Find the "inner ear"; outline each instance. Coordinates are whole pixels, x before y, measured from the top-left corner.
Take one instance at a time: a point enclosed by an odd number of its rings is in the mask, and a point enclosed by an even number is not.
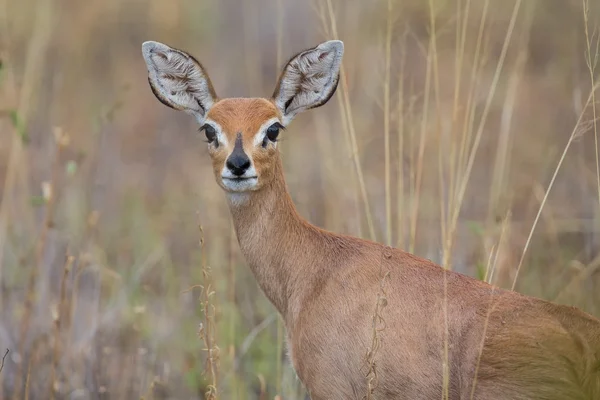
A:
[[[172,108],[194,114],[200,123],[205,118],[206,114],[217,98],[211,82],[204,68],[196,59],[186,52],[173,48],[161,43],[149,41],[143,43],[142,50],[147,66],[149,83],[154,94],[162,103]]]
[[[300,52],[290,59],[283,70],[273,95],[273,100],[287,121],[291,119],[298,113],[308,109],[318,107],[326,103],[335,92],[339,81],[341,62],[344,50],[343,41],[333,40],[321,44],[317,47]]]

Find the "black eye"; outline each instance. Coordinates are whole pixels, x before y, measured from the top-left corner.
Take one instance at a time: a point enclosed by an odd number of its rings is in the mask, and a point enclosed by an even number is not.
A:
[[[283,130],[283,126],[277,122],[267,128],[266,132],[265,139],[263,142],[263,147],[266,147],[267,143],[267,139],[272,142],[276,142],[281,128]]]
[[[208,143],[212,143],[216,141],[216,131],[211,125],[207,124],[206,124],[202,126],[201,130],[204,130]]]

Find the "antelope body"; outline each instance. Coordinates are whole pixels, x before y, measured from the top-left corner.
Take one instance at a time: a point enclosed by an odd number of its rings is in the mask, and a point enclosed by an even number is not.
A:
[[[342,41],[329,41],[297,54],[284,67],[272,98],[218,98],[204,67],[189,54],[157,42],[145,42],[142,47],[150,85],[157,98],[166,105],[194,116],[205,132],[217,182],[225,192],[242,252],[264,293],[281,314],[286,327],[289,359],[313,400],[330,399],[363,399],[369,389],[373,399],[600,399],[600,321],[576,308],[559,305],[498,288],[465,275],[446,270],[431,262],[401,250],[363,239],[333,233],[312,225],[298,214],[287,191],[277,144],[278,135],[298,113],[325,104],[336,90],[344,47]],[[381,313],[386,328],[376,333],[380,349],[366,357],[373,344],[373,316],[382,284],[386,293],[387,305]]]

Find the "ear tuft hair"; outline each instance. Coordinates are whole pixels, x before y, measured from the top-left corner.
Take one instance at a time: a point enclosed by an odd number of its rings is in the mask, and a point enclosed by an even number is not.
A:
[[[198,122],[202,122],[206,114],[217,98],[207,73],[201,64],[193,57],[185,52],[155,41],[147,41],[142,44],[142,53],[148,69],[148,81],[155,96],[164,104],[174,109],[184,111],[195,116]]]
[[[286,124],[300,112],[323,105],[332,97],[336,90],[340,76],[340,70],[344,49],[343,41],[338,40],[330,40],[315,47],[301,52],[292,57],[283,69],[272,97],[283,116]]]

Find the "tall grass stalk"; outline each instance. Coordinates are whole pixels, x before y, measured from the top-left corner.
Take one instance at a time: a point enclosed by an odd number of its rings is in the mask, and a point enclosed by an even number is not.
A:
[[[376,240],[375,230],[364,177],[360,160],[355,128],[354,119],[350,102],[345,70],[343,63],[340,69],[341,92],[343,103],[342,113],[347,122],[352,152],[352,158],[354,162],[356,172],[361,196],[365,211],[370,238]],[[326,0],[329,19],[330,29],[333,38],[339,38],[337,27],[336,19],[331,0]]]
[[[589,15],[589,0],[583,0],[583,8],[584,26],[586,42],[586,62],[590,76],[590,83],[592,88],[595,87],[595,75],[596,69],[600,55],[600,30],[594,29],[593,33],[590,36]],[[593,121],[594,140],[595,148],[596,172],[598,196],[599,208],[598,212],[600,213],[600,168],[599,147],[597,123],[597,114],[596,95],[593,89],[591,98]],[[596,47],[592,55],[592,43],[595,37],[596,43]]]
[[[35,251],[35,262],[30,269],[27,282],[23,314],[20,327],[19,346],[19,352],[23,358],[19,366],[16,382],[15,391],[15,398],[19,399],[20,391],[22,370],[21,369],[25,362],[26,345],[28,336],[33,308],[37,300],[36,287],[39,272],[42,266],[48,236],[50,231],[54,225],[54,218],[58,188],[58,180],[61,173],[61,161],[62,155],[70,143],[69,135],[57,128],[54,133],[56,149],[51,179],[47,186],[45,197],[46,206],[44,218]]]
[[[424,88],[423,107],[420,125],[418,155],[417,155],[415,176],[411,196],[410,233],[408,251],[414,253],[416,249],[417,231],[421,189],[421,183],[423,171],[423,165],[428,129],[429,108],[431,85],[433,56],[432,54],[435,49],[433,42],[435,40],[433,35],[430,34],[427,52],[426,67],[426,74]],[[415,167],[411,165],[411,170],[415,171]]]
[[[347,119],[344,99],[342,95],[335,96],[341,115],[340,121],[342,125],[342,130],[346,147],[354,166],[356,166],[356,161],[354,154],[352,141],[349,124],[351,122]],[[328,38],[335,37],[332,31],[334,25],[330,21],[329,12],[327,8],[327,4],[323,1],[316,0],[310,3],[320,22],[320,26],[324,36]],[[361,200],[363,192],[359,183],[359,173],[356,172],[350,175],[351,183],[350,185],[353,189],[354,201],[357,206],[355,209],[357,221],[362,221],[362,216],[360,213],[360,204],[363,203],[363,211],[364,209],[364,202]],[[361,237],[363,236],[362,224],[358,223],[357,235]],[[332,163],[331,158],[325,157],[325,163]]]
[[[392,245],[392,209],[391,186],[391,165],[390,152],[391,148],[390,141],[390,102],[391,60],[391,49],[393,25],[392,18],[392,0],[387,0],[387,15],[386,24],[385,47],[385,65],[384,88],[384,148],[385,158],[384,162],[385,168],[384,176],[385,188],[386,229],[386,245]]]
[[[464,171],[460,176],[460,183],[457,194],[457,198],[454,204],[449,228],[450,230],[449,238],[450,242],[445,250],[445,254],[450,254],[453,246],[453,240],[457,225],[459,215],[462,208],[462,204],[475,159],[484,130],[492,103],[499,81],[508,49],[512,36],[521,4],[523,0],[517,0],[514,5],[511,17],[504,41],[500,56],[497,64],[481,118],[470,149],[466,165]]]
[[[67,255],[63,271],[63,275],[61,280],[59,301],[53,314],[54,327],[53,351],[49,387],[50,399],[53,400],[57,395],[57,390],[60,386],[56,376],[61,348],[61,333],[64,325],[68,318],[68,314],[65,308],[67,279],[70,273],[74,261],[74,257],[68,254]]]
[[[405,143],[404,137],[405,133],[405,117],[406,107],[404,99],[405,93],[405,84],[406,54],[407,30],[405,29],[402,36],[402,48],[400,62],[400,71],[398,77],[397,123],[397,131],[398,159],[397,163],[398,167],[397,178],[397,237],[397,246],[403,248],[405,245],[405,235],[406,231],[405,222],[405,170],[404,165]]]
[[[201,305],[204,316],[204,326],[200,331],[200,335],[206,345],[207,357],[206,362],[209,373],[210,380],[205,397],[208,400],[216,400],[218,395],[218,375],[219,349],[216,343],[216,323],[215,319],[216,313],[216,308],[212,299],[215,297],[210,269],[206,260],[206,253],[204,233],[202,226],[199,224],[200,235],[201,263],[203,279],[202,298]]]
[[[214,302],[215,292],[213,288],[212,274],[206,260],[206,253],[204,231],[202,225],[198,225],[200,235],[199,242],[201,253],[201,267],[203,279],[202,284],[193,285],[183,292],[190,292],[197,288],[201,290],[200,297],[200,306],[205,320],[199,324],[197,333],[199,338],[204,342],[204,350],[207,354],[204,372],[208,372],[208,377],[209,381],[204,396],[206,400],[218,400],[218,371],[220,354],[220,350],[216,342],[216,308]]]
[[[427,61],[429,74],[431,74],[433,83],[434,104],[435,104],[434,110],[435,114],[434,119],[436,129],[440,130],[439,117],[441,111],[439,93],[439,69],[437,45],[437,38],[436,9],[433,0],[429,0],[428,6],[429,10],[429,20],[430,36],[428,57]],[[448,334],[449,330],[448,313],[447,284],[447,273],[444,269],[444,279],[443,283],[444,289],[443,311],[444,319],[444,332],[442,366],[442,399],[449,399],[449,385],[450,377],[448,347]],[[426,87],[425,97],[426,101],[424,105],[425,109],[423,116],[421,133],[423,137],[426,130],[427,118],[429,110],[429,97],[430,87]],[[423,145],[420,149],[421,151],[419,158],[419,171],[421,171],[423,161],[422,157],[426,141],[422,141]],[[444,195],[443,182],[444,180],[441,176],[440,183],[441,187],[440,196],[443,199]],[[443,225],[444,218],[443,211],[444,201],[442,200],[442,211],[441,220]],[[442,165],[441,152],[439,152],[440,157],[438,165]],[[419,179],[418,188],[421,187],[419,173]],[[445,231],[442,225],[442,236]],[[416,235],[416,221],[415,223],[415,237]],[[415,221],[418,219],[415,214]],[[430,80],[427,84],[431,85]],[[420,193],[419,189],[416,193]]]
[[[469,82],[469,88],[464,108],[463,124],[458,145],[458,155],[455,149],[451,153],[452,159],[456,161],[450,163],[451,167],[450,179],[449,204],[449,220],[448,225],[452,225],[451,219],[452,211],[458,207],[458,200],[459,180],[465,168],[466,160],[467,148],[471,142],[471,140],[475,118],[475,93],[479,83],[480,75],[485,59],[482,51],[489,7],[489,0],[484,0],[482,12],[479,23],[475,48],[473,56],[471,78]],[[452,233],[447,233],[446,238],[447,242],[444,242],[444,256],[448,262],[453,245],[452,238]]]
[[[464,63],[466,41],[468,26],[468,20],[471,9],[471,0],[466,0],[464,12],[461,6],[463,1],[457,0],[457,24],[455,41],[457,49],[455,56],[455,77],[451,132],[460,127],[458,121],[462,106],[460,102],[462,82],[462,71]],[[451,210],[455,196],[457,164],[456,155],[456,147],[451,142],[449,153],[450,153],[447,196],[448,200],[448,209]],[[446,236],[448,235],[446,224],[447,213],[443,211],[442,220],[442,241],[445,254],[446,252],[445,248],[449,240]],[[481,40],[482,31],[485,15],[484,13],[480,21],[480,30],[478,40]],[[446,259],[443,264],[446,266],[450,255],[445,255]],[[444,198],[442,191],[441,196]]]
[[[504,246],[506,238],[507,227],[508,227],[511,215],[510,211],[508,211],[503,220],[500,234],[497,245],[492,247],[488,257],[488,261],[486,265],[485,276],[484,280],[493,285],[494,271],[495,273],[498,261],[498,257]],[[472,400],[474,397],[475,393],[480,362],[485,342],[490,316],[494,308],[493,300],[495,295],[496,286],[493,286],[491,290],[487,307],[487,311],[480,343],[474,375],[470,398]]]
[[[228,301],[230,307],[234,307],[236,304],[235,292],[236,286],[236,273],[235,275],[236,259],[235,254],[237,243],[235,228],[231,220],[229,232],[229,252]],[[229,328],[229,352],[231,372],[232,375],[230,379],[232,389],[231,391],[234,396],[238,396],[237,389],[237,373],[234,365],[237,353],[236,348],[236,327],[235,312],[230,311]]]

